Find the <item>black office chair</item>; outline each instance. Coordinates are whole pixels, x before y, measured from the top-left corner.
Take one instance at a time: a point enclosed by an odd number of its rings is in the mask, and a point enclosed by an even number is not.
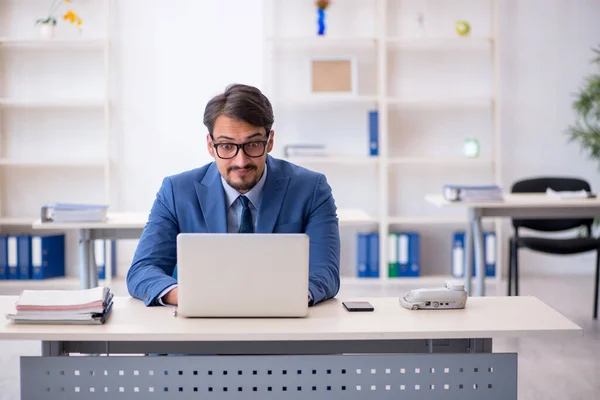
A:
[[[600,239],[592,237],[592,230],[593,218],[586,218],[582,219],[533,219],[529,220],[519,219],[513,219],[514,236],[509,239],[509,259],[508,296],[512,296],[512,282],[514,273],[515,295],[519,296],[519,285],[518,252],[519,248],[527,248],[531,250],[551,254],[565,255],[582,253],[593,250],[597,252],[596,260],[593,318],[597,320],[598,308],[598,294],[600,263]],[[522,180],[513,184],[511,193],[533,193],[546,192],[547,188],[559,191],[591,190],[590,185],[584,180],[573,178],[549,177]],[[519,237],[519,227],[544,232],[556,232],[563,231],[585,226],[587,236],[567,239],[556,239],[536,237]]]

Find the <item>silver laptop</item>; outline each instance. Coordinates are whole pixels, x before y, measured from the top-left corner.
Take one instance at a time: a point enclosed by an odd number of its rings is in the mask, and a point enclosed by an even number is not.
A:
[[[307,315],[308,309],[309,237],[305,234],[237,234],[181,233],[177,238],[178,315],[186,317],[303,317]]]

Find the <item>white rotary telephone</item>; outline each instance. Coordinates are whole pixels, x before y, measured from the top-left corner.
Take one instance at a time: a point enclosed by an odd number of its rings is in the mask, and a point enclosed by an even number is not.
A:
[[[412,290],[399,299],[401,305],[406,308],[411,310],[424,309],[460,309],[465,308],[468,295],[464,288],[464,283],[457,281],[447,281],[442,288],[424,288]]]

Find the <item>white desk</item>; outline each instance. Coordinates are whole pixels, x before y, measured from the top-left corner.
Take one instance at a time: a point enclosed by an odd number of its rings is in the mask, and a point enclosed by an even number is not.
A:
[[[488,399],[517,399],[517,354],[492,353],[492,338],[539,336],[574,337],[582,335],[582,329],[560,314],[534,297],[471,297],[464,310],[411,311],[401,307],[397,298],[367,298],[376,310],[370,313],[349,313],[343,307],[340,299],[330,300],[311,308],[307,318],[263,319],[187,319],[173,316],[171,307],[144,307],[141,301],[129,298],[116,298],[113,313],[103,326],[34,326],[14,325],[7,321],[0,323],[0,340],[43,340],[43,357],[21,357],[23,400],[44,394],[44,398],[79,398],[94,387],[94,398],[108,398],[121,388],[130,395],[137,388],[146,395],[152,387],[168,387],[171,392],[157,394],[162,400],[180,387],[190,396],[193,386],[204,393],[212,387],[219,388],[214,398],[227,398],[221,387],[248,389],[256,386],[245,398],[315,398],[311,387],[318,387],[322,398],[373,398],[371,386],[375,386],[382,398],[396,398],[403,389],[409,397],[417,390],[436,390],[435,398]],[[153,353],[216,354],[229,356],[147,357],[131,356],[132,353]],[[0,296],[0,315],[12,312],[17,297]],[[122,354],[118,357],[54,357],[68,353]],[[305,388],[307,397],[298,397],[297,386]],[[282,385],[294,389],[282,394]],[[485,391],[473,391],[474,384]],[[73,393],[73,387],[80,387],[80,392]],[[267,387],[276,387],[272,394]]]
[[[480,220],[485,217],[505,217],[529,219],[559,218],[592,218],[600,215],[600,199],[596,198],[586,199],[562,199],[550,197],[545,194],[505,194],[503,201],[485,202],[450,202],[444,199],[442,195],[428,195],[424,198],[429,203],[439,207],[466,208],[468,211],[469,221],[467,225],[465,241],[465,254],[471,254],[475,245],[475,260],[477,277],[476,294],[481,296],[485,295],[485,270],[483,256],[483,234]],[[471,274],[472,268],[471,257],[466,256],[465,279],[467,292],[471,293]]]
[[[94,287],[98,286],[98,279],[94,255],[94,251],[93,240],[98,239],[110,240],[127,239],[136,239],[140,237],[148,218],[148,214],[130,213],[109,213],[105,222],[72,222],[66,223],[42,222],[38,219],[32,225],[32,229],[61,230],[75,230],[79,231],[80,283],[82,289]],[[110,269],[107,269],[107,274],[111,273]]]
[[[107,222],[72,222],[66,223],[42,222],[38,219],[32,225],[33,229],[48,230],[79,230],[80,258],[80,280],[82,289],[98,286],[98,280],[93,251],[93,240],[98,239],[108,240],[131,239],[138,239],[142,233],[148,218],[148,214],[132,213],[108,213]],[[341,226],[372,224],[376,221],[361,209],[338,209],[337,213]],[[108,268],[106,274],[110,274]]]

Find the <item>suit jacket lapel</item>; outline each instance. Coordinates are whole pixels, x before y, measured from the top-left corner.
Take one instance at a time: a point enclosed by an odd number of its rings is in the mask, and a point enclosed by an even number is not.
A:
[[[199,204],[203,214],[207,228],[210,233],[227,233],[226,211],[224,191],[220,177],[220,174],[214,162],[209,168],[201,182],[194,182]]]
[[[287,189],[289,182],[289,177],[281,174],[272,161],[270,155],[267,158],[267,166],[268,170],[266,179],[258,212],[256,233],[272,233],[278,217]]]

